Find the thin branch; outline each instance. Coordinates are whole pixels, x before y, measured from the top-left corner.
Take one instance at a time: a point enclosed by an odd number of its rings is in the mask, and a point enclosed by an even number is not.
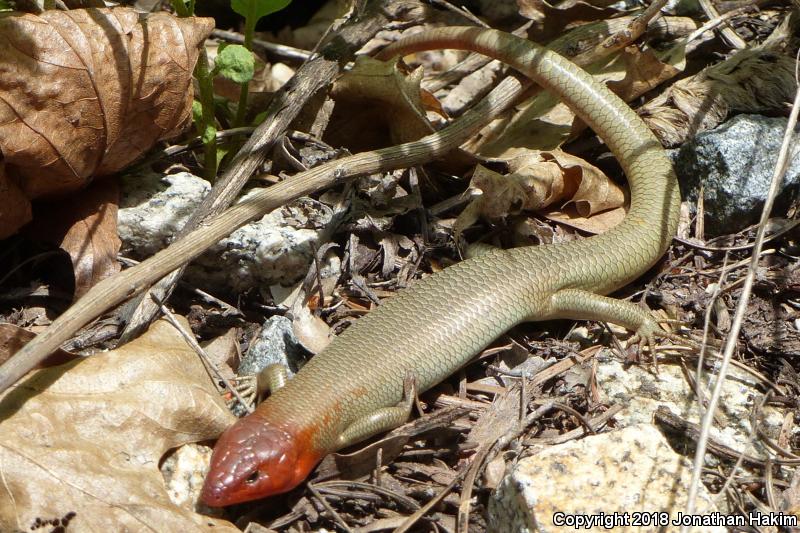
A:
[[[254,38],[252,44],[257,49],[275,58],[292,61],[304,61],[310,58],[312,54],[309,51],[285,45],[270,42]],[[218,29],[214,29],[211,35],[215,38],[237,44],[244,44],[244,35],[236,32]]]
[[[222,382],[249,414],[254,410],[251,404],[243,399],[238,390],[232,384],[219,370],[217,366],[210,358],[203,348],[199,344],[196,340],[180,323],[172,312],[161,302],[157,300],[157,303],[166,320],[176,329],[181,336],[200,358],[209,374],[214,374],[212,381],[216,386],[216,382],[213,378],[214,377]]]
[[[200,255],[209,247],[245,224],[292,200],[363,175],[420,165],[448,153],[474,134],[515,101],[522,91],[520,82],[510,76],[472,109],[447,127],[420,140],[388,148],[362,153],[330,162],[280,182],[254,195],[247,201],[233,206],[140,264],[102,281],[89,290],[79,301],[60,316],[46,329],[0,367],[0,392],[4,391],[37,365],[82,327],[119,303],[148,289],[152,283]]]

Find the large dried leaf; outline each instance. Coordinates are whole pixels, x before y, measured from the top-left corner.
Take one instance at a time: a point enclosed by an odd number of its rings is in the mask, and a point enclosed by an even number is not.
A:
[[[14,234],[18,229],[31,220],[32,214],[31,206],[30,202],[24,193],[17,184],[16,181],[5,173],[5,164],[0,160],[0,240],[8,237]]]
[[[34,333],[11,323],[0,323],[0,364],[4,363],[26,344],[35,337]],[[62,364],[76,357],[77,356],[60,349],[54,352],[44,361],[39,364],[36,368],[41,368],[58,364]]]
[[[355,66],[336,81],[331,92],[336,104],[325,139],[335,146],[346,146],[352,151],[361,151],[418,139],[435,131],[425,116],[426,106],[436,102],[430,94],[423,99],[420,86],[423,74],[422,68],[417,69],[407,76],[401,71],[397,61],[382,62],[366,56],[360,56],[356,61]]]
[[[637,46],[630,46],[623,49],[608,68],[604,69],[604,79],[612,91],[625,101],[630,101],[658,86],[659,84],[676,76],[685,68],[685,56],[683,48],[677,53],[670,57],[671,63],[664,62],[650,49],[642,51]]]
[[[118,183],[114,180],[107,179],[93,183],[87,188],[76,194],[70,202],[57,201],[37,203],[35,210],[35,219],[32,225],[26,228],[26,233],[56,245],[68,253],[72,261],[75,284],[74,298],[80,297],[96,283],[118,272],[120,268],[117,258],[121,243],[117,231]]]
[[[179,134],[189,122],[193,90],[191,77],[200,44],[213,28],[213,20],[206,18],[177,18],[163,12],[142,18],[130,8],[63,11],[50,10],[40,15],[13,13],[0,14],[0,145],[9,173],[14,173],[28,198],[77,190],[95,176],[113,173],[123,168],[161,140]]]
[[[600,170],[582,159],[559,150],[545,152],[522,149],[509,152],[512,156],[507,162],[509,173],[504,175],[481,166],[476,168],[471,181],[471,188],[480,192],[458,217],[453,230],[457,235],[480,218],[497,219],[518,213],[523,210],[540,210],[555,203],[562,204],[560,209],[570,208],[586,219],[602,211],[621,209],[625,198],[623,189],[610,179]]]
[[[533,22],[528,32],[530,38],[538,42],[544,42],[561,34],[565,28],[588,22],[608,19],[621,13],[618,9],[593,6],[589,3],[579,0],[569,0],[559,3],[559,7],[554,7],[544,0],[517,0],[520,14]]]
[[[82,361],[38,371],[0,397],[0,469],[3,481],[0,485],[0,531],[31,531],[37,521],[66,518],[74,531],[194,531],[211,527],[216,531],[238,531],[229,524],[171,504],[159,468],[160,459],[168,449],[187,443],[215,438],[233,419],[214,389],[202,364],[176,331],[164,321],[158,321],[144,336],[112,352],[95,355]]]

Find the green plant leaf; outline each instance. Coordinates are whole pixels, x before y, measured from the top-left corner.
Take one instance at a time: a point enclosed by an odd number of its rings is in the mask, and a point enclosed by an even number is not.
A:
[[[252,122],[252,126],[257,126],[261,124],[266,119],[267,115],[269,112],[269,110],[265,110],[265,111],[258,113],[255,117]]]
[[[217,130],[214,125],[206,125],[203,130],[202,135],[202,140],[204,144],[210,143],[212,139],[214,139],[217,133]]]
[[[291,0],[231,0],[231,6],[234,11],[240,15],[246,18],[253,15],[257,20],[265,16],[278,11],[284,8],[291,3]]]
[[[236,83],[240,84],[249,82],[253,78],[255,61],[253,54],[242,45],[225,45],[220,47],[215,62],[213,74],[218,74]]]
[[[221,163],[222,163],[226,156],[227,157],[231,152],[231,148],[228,146],[218,146],[216,151],[217,157],[217,161]]]
[[[292,3],[292,0],[231,0],[231,8],[242,16],[246,18],[251,15],[255,16],[256,20],[280,10]]]
[[[192,100],[192,114],[193,122],[198,125],[202,125],[202,111],[203,107],[201,102],[197,100]]]
[[[208,144],[216,136],[217,130],[214,124],[205,124],[203,118],[203,107],[201,102],[195,99],[192,103],[192,115],[195,126],[204,144]]]

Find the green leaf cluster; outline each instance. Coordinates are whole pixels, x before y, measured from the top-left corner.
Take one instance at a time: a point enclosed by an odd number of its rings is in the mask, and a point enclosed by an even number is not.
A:
[[[242,84],[248,82],[253,78],[255,65],[255,60],[251,51],[241,45],[233,45],[223,44],[219,48],[212,75],[220,75],[236,83]]]
[[[290,4],[292,0],[231,0],[232,10],[245,18],[244,39],[244,46],[223,44],[219,47],[213,70],[208,71],[206,55],[202,53],[195,72],[200,88],[200,101],[194,101],[192,108],[194,121],[198,132],[204,142],[206,170],[211,178],[215,176],[218,163],[232,147],[218,148],[216,144],[216,113],[212,83],[213,77],[219,75],[241,85],[241,92],[235,116],[231,122],[235,127],[244,124],[248,95],[248,83],[253,78],[255,70],[255,58],[252,52],[252,45],[256,23],[263,17],[283,9]],[[171,0],[179,16],[188,16],[194,13],[195,0],[188,0],[188,7],[184,0]],[[1,5],[8,0],[0,0]]]

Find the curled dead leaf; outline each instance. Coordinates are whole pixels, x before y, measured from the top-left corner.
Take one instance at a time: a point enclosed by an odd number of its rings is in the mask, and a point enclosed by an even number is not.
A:
[[[4,239],[15,233],[17,229],[30,221],[32,217],[32,211],[30,203],[22,190],[18,185],[15,180],[5,173],[5,167],[4,162],[0,161],[0,210],[0,240]]]
[[[568,206],[564,209],[551,211],[544,213],[545,217],[560,224],[571,227],[590,234],[601,234],[618,225],[624,218],[627,211],[625,207],[622,206],[587,217],[582,216]]]
[[[598,213],[622,206],[625,200],[624,190],[615,182],[609,179],[601,170],[578,157],[559,150],[541,153],[546,163],[555,163],[562,172],[564,181],[568,184],[565,188],[566,205],[573,204],[580,215],[584,217],[589,217]],[[521,172],[520,168],[515,172]]]
[[[528,31],[528,33],[532,40],[540,41],[546,41],[562,33],[565,28],[575,26],[583,23],[608,19],[620,14],[619,10],[609,7],[599,7],[580,0],[569,0],[559,3],[559,7],[554,7],[544,0],[517,0],[520,15],[534,22]]]
[[[506,162],[509,173],[504,175],[481,166],[476,167],[469,187],[480,192],[462,212],[455,223],[454,230],[457,236],[480,217],[496,219],[519,213],[523,210],[539,210],[556,203],[564,202],[563,208],[571,205],[581,217],[587,218],[599,212],[621,207],[626,199],[623,189],[600,170],[582,159],[559,150],[543,151],[520,149],[506,152],[511,156]]]
[[[82,295],[96,283],[120,271],[120,267],[117,258],[121,243],[117,230],[118,184],[115,180],[106,179],[94,182],[81,192],[70,202],[57,201],[37,203],[34,210],[34,222],[24,230],[24,234],[56,245],[69,254],[72,263],[75,286],[74,295],[76,299]]]
[[[192,71],[198,55],[198,46],[213,28],[213,18],[177,18],[166,13],[156,13],[143,18],[131,8],[50,10],[38,16],[13,12],[0,14],[0,147],[8,170],[29,199],[77,190],[95,176],[111,174],[131,163],[160,140],[177,135],[189,124],[192,98]]]
[[[674,65],[663,61],[656,55],[652,49],[641,50],[635,46],[629,46],[622,50],[614,62],[623,76],[608,81],[608,87],[623,100],[630,101],[656,87],[663,82],[677,76],[685,67],[685,50],[672,56],[670,60],[675,62]]]
[[[0,490],[0,531],[30,531],[38,520],[66,518],[75,531],[117,531],[121,530],[192,531],[211,526],[217,531],[239,531],[227,522],[203,516],[171,503],[159,467],[160,458],[170,449],[186,443],[214,438],[233,421],[199,359],[171,325],[159,320],[142,337],[114,351],[32,373],[27,380],[0,396],[0,460],[4,478]]]
[[[326,135],[326,140],[334,146],[344,145],[354,152],[418,139],[435,131],[425,116],[426,109],[442,110],[433,96],[422,92],[420,86],[424,70],[420,67],[408,75],[401,70],[397,60],[386,62],[359,55],[353,69],[342,75],[334,84],[331,94],[336,103]],[[354,140],[367,143],[363,145],[353,146]]]

